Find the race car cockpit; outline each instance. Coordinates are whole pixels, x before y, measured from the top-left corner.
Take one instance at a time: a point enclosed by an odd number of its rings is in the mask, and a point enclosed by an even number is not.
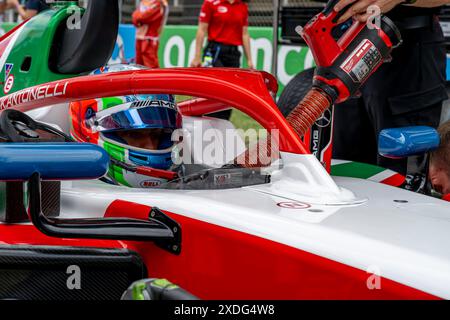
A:
[[[201,117],[184,117],[182,113],[193,100],[186,100],[178,106],[177,99],[173,94],[134,94],[85,100],[72,102],[69,107],[70,123],[70,134],[76,141],[96,144],[104,148],[111,157],[108,175],[102,178],[103,182],[137,188],[192,189],[225,189],[267,183],[271,180],[267,168],[263,173],[260,168],[270,166],[273,159],[279,159],[276,148],[269,149],[266,142],[270,142],[275,147],[277,142],[266,139],[268,130],[237,130],[231,122],[205,116]],[[143,70],[147,68],[136,65],[116,64],[94,70],[90,75],[103,75],[123,71]],[[246,158],[247,148],[245,142],[247,137],[247,144],[261,151]]]

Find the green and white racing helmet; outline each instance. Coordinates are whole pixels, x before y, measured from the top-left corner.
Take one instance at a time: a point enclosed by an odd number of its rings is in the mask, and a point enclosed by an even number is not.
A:
[[[169,94],[152,94],[150,95],[135,95],[103,98],[73,102],[70,104],[71,126],[71,134],[78,141],[94,143],[101,146],[109,153],[111,160],[108,177],[114,183],[131,187],[144,188],[155,188],[168,181],[172,175],[171,168],[173,164],[172,155],[175,144],[172,140],[172,135],[174,131],[182,127],[181,115],[178,111],[174,96]],[[142,69],[141,67],[130,65],[116,65],[101,68],[94,71],[92,75]],[[147,174],[152,171],[156,174]],[[140,173],[146,171],[145,175]]]

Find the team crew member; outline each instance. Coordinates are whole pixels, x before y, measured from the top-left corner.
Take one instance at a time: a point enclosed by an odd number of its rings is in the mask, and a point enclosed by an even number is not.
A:
[[[49,9],[49,7],[44,0],[27,0],[24,7],[20,4],[19,0],[8,0],[8,2],[11,6],[15,7],[20,17],[24,20],[26,20],[36,15],[42,11]]]
[[[4,22],[4,16],[5,10],[9,9],[8,3],[7,0],[1,0],[0,3],[0,22]]]
[[[434,190],[444,195],[444,198],[450,202],[450,121],[448,121],[442,125],[437,129],[440,135],[441,141],[440,147],[436,150],[431,153],[431,156],[429,170],[429,177]]]
[[[150,68],[159,68],[158,54],[159,42],[159,38],[168,15],[168,5],[167,0],[142,0],[132,16],[132,23],[137,27],[136,38],[136,62],[137,64],[146,66]]]
[[[414,161],[409,161],[409,169],[406,160],[393,160],[380,157],[377,151],[377,139],[381,129],[414,125],[427,125],[435,128],[439,125],[443,101],[447,99],[446,87],[446,56],[443,33],[438,20],[439,7],[450,2],[449,0],[342,0],[334,7],[337,12],[349,5],[353,4],[342,17],[340,23],[352,17],[364,22],[368,19],[367,10],[370,5],[377,5],[400,29],[404,43],[392,52],[393,62],[385,64],[370,78],[362,89],[362,98],[353,99],[335,108],[334,158],[377,164],[401,173],[417,173],[423,165],[417,166],[421,159],[415,159],[417,163],[410,166]]]
[[[255,68],[251,57],[250,38],[248,31],[248,12],[247,1],[239,0],[205,0],[202,7],[199,20],[199,26],[196,38],[196,44],[195,57],[191,63],[191,67],[198,67],[202,66],[202,48],[206,35],[208,38],[208,44],[204,51],[203,57],[204,59],[203,65],[207,66],[222,67],[231,67],[238,68],[240,65],[240,59],[241,55],[238,46],[243,46],[244,52],[247,59],[248,68]],[[228,110],[215,115],[221,118],[228,119],[232,110]]]

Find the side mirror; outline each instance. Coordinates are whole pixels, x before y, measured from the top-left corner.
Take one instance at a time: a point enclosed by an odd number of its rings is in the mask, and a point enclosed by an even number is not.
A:
[[[172,253],[177,254],[181,251],[181,228],[178,223],[156,208],[149,210],[149,220],[143,220],[123,218],[81,219],[64,219],[46,216],[42,211],[43,196],[41,189],[43,180],[74,180],[99,178],[106,174],[109,164],[109,157],[105,150],[93,144],[73,143],[0,143],[0,181],[28,182],[28,211],[30,219],[37,229],[48,236],[66,238],[78,238],[120,240],[151,241]]]
[[[387,158],[399,159],[427,153],[438,148],[440,144],[440,137],[438,133],[434,128],[425,126],[416,126],[414,127],[407,127],[381,130],[379,137],[378,150],[380,155]]]

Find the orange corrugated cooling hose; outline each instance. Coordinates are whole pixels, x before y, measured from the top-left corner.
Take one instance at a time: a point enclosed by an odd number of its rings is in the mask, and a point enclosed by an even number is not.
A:
[[[289,123],[300,137],[303,137],[312,126],[317,119],[332,105],[332,101],[328,94],[318,88],[312,88],[294,110],[290,114],[287,118],[288,123]],[[269,156],[273,160],[278,159],[279,155],[278,145],[273,145],[269,135],[266,143],[259,143],[257,147],[249,149],[243,154],[236,159],[239,164],[246,168],[251,168],[264,167],[270,165],[271,161],[267,161]]]
[[[278,141],[274,141],[271,136],[269,131],[266,139],[264,141],[260,141],[255,145],[251,147],[244,152],[235,159],[235,163],[239,164],[245,168],[258,168],[270,166],[271,163],[279,158],[279,152]]]
[[[320,116],[331,106],[332,102],[331,98],[325,92],[318,88],[312,88],[307,94],[304,98],[295,109],[291,112],[287,118],[288,123],[290,124],[300,137],[303,137],[306,133]]]

